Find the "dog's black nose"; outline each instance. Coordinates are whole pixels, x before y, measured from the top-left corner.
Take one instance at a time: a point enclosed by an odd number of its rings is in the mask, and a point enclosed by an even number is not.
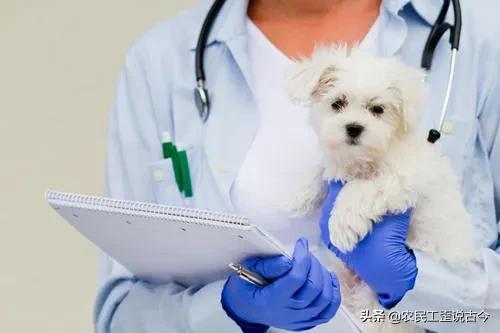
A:
[[[349,137],[353,139],[354,139],[358,138],[361,134],[363,132],[364,128],[363,126],[356,123],[351,123],[344,126],[346,127],[346,131]]]

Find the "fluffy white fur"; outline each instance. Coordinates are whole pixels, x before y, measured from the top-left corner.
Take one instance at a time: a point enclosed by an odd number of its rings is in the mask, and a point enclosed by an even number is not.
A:
[[[376,57],[356,48],[349,51],[345,46],[326,48],[317,48],[311,58],[298,61],[290,73],[288,90],[292,99],[309,103],[311,123],[317,134],[324,156],[324,164],[304,187],[290,199],[289,206],[298,214],[304,215],[316,208],[324,198],[326,180],[342,180],[346,182],[337,199],[329,221],[331,240],[341,251],[350,251],[387,212],[402,212],[413,206],[409,235],[407,242],[410,247],[438,256],[451,263],[458,264],[471,260],[473,256],[473,228],[469,217],[464,207],[458,182],[447,159],[441,154],[436,146],[427,142],[425,136],[417,132],[425,95],[424,72],[407,66],[397,59]],[[375,296],[369,288],[336,258],[334,267],[340,278],[344,304],[357,315],[363,309],[380,308]],[[367,324],[368,332],[420,332],[424,330],[411,325]],[[353,139],[347,133],[346,126],[355,124],[364,128],[359,137]]]

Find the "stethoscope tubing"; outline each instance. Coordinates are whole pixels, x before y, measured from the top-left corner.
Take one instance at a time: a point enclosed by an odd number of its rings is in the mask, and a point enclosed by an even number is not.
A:
[[[438,44],[444,34],[449,30],[450,34],[451,53],[447,85],[437,129],[433,129],[429,131],[428,141],[432,143],[436,142],[439,138],[445,121],[450,99],[455,75],[456,61],[460,43],[462,24],[462,14],[460,0],[444,0],[443,4],[436,20],[432,27],[425,44],[422,56],[421,67],[426,70],[430,71],[434,54]],[[206,79],[204,67],[204,54],[208,37],[216,19],[226,0],[215,0],[208,12],[206,17],[202,25],[198,39],[195,55],[195,63],[196,85],[194,93],[195,103],[198,109],[200,117],[203,122],[207,122],[210,112],[210,104],[208,91],[205,85]],[[452,25],[446,22],[446,18],[450,5],[450,1],[453,7],[454,17],[454,24]]]
[[[448,108],[450,98],[455,74],[456,61],[458,49],[452,48],[448,75],[448,79],[446,91],[445,96],[442,107],[441,116],[438,125],[438,131],[441,132],[442,130]]]

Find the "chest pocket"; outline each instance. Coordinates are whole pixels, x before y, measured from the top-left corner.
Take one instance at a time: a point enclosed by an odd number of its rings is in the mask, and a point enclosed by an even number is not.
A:
[[[445,155],[449,160],[454,171],[459,179],[459,182],[462,183],[464,175],[465,159],[466,161],[467,156],[471,150],[470,143],[473,140],[470,140],[471,132],[473,125],[469,120],[463,117],[450,116],[445,119],[445,121],[443,125],[441,138],[437,143],[443,155]]]
[[[176,179],[173,164],[171,159],[162,159],[154,162],[149,165],[149,171],[153,188],[154,195],[157,203],[172,206],[193,206],[194,197],[197,193],[198,179],[200,174],[199,169],[200,148],[196,147],[191,147],[186,149],[187,156],[192,189],[193,193],[193,197],[187,198],[180,191]]]

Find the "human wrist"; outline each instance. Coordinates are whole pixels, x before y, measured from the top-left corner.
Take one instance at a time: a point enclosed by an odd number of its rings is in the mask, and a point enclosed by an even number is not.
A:
[[[228,316],[230,318],[240,327],[243,333],[265,333],[268,331],[269,327],[265,325],[261,324],[251,323],[247,322],[239,317],[228,307],[225,303],[223,297],[221,300],[222,307]]]

